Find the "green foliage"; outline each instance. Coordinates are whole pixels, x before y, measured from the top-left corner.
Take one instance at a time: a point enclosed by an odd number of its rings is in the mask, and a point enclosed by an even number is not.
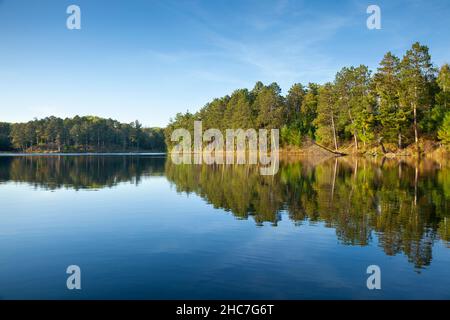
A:
[[[271,84],[271,85],[263,87],[257,94],[254,101],[254,107],[257,115],[255,125],[256,123],[257,128],[274,129],[279,129],[285,123],[285,103],[284,99],[281,95],[281,90],[279,86],[275,83]]]
[[[450,111],[450,65],[446,64],[441,67],[441,68],[436,82],[440,90],[436,93],[436,103],[432,115],[432,119],[435,128],[439,128],[442,123],[446,113]]]
[[[192,132],[194,120],[203,120],[203,130],[214,128],[222,130],[230,128],[280,129],[281,145],[299,146],[306,137],[316,140],[324,145],[337,149],[344,145],[352,144],[357,152],[361,146],[368,148],[382,144],[385,151],[383,143],[397,144],[400,149],[418,140],[421,134],[435,138],[444,118],[445,113],[449,111],[450,93],[450,65],[443,65],[437,77],[428,48],[416,42],[401,59],[389,52],[385,54],[374,76],[364,64],[357,67],[344,67],[336,75],[334,81],[321,85],[311,83],[306,87],[299,83],[294,84],[284,97],[279,86],[275,83],[266,86],[259,80],[252,90],[244,89],[235,90],[231,95],[216,99],[206,105],[197,113],[178,114],[169,124],[165,130],[166,140],[169,150],[173,147],[170,138],[171,132],[177,128],[186,128]]]
[[[186,129],[193,135],[193,127],[194,121],[198,120],[202,121],[203,130],[214,128],[222,130],[229,129],[246,129],[253,128],[278,129],[286,125],[287,119],[286,110],[286,100],[281,94],[281,88],[275,83],[266,86],[261,82],[257,82],[252,90],[242,89],[235,90],[231,95],[216,99],[206,105],[198,112],[194,114],[187,112],[185,114],[179,113],[174,118],[170,120],[169,124],[165,129],[165,140],[169,150],[173,147],[173,143],[171,140],[171,135],[174,130],[181,128]],[[299,141],[292,138],[288,141]]]
[[[373,86],[373,90],[378,99],[378,111],[376,115],[379,126],[377,134],[381,140],[385,140],[387,142],[397,142],[400,149],[402,146],[401,139],[405,127],[406,127],[408,114],[405,109],[400,103],[400,92],[401,90],[399,72],[400,72],[400,60],[390,52],[388,52],[381,62],[377,72],[374,77]]]
[[[450,112],[447,112],[447,114],[445,116],[442,124],[441,127],[438,132],[438,136],[442,143],[448,147],[450,147]]]
[[[10,150],[12,147],[10,137],[11,129],[11,125],[8,123],[1,123],[0,121],[0,150]]]
[[[400,64],[400,101],[410,118],[412,124],[414,135],[414,141],[418,144],[419,132],[420,128],[425,132],[429,132],[431,127],[433,100],[434,102],[433,91],[433,83],[435,79],[435,69],[431,61],[428,47],[422,45],[418,43],[414,43],[411,49],[407,51]]]
[[[371,74],[367,66],[362,65],[358,67],[343,68],[340,72],[337,73],[334,85],[338,98],[337,102],[340,113],[340,118],[339,122],[344,125],[346,131],[352,134],[354,138],[355,147],[357,150],[359,140],[366,142],[370,141],[373,136],[372,132],[373,130],[374,119],[371,115],[373,114],[372,109],[372,98],[370,94]]]
[[[26,123],[18,123],[10,125],[10,142],[14,148],[22,150],[45,150],[70,151],[79,151],[152,150],[164,151],[165,147],[163,133],[162,129],[154,128],[142,128],[142,126],[138,121],[128,124],[124,124],[114,120],[101,118],[92,116],[68,118],[64,119],[53,117],[30,121]]]
[[[296,130],[300,135],[300,139],[305,136],[313,138],[316,128],[313,123],[313,122],[317,115],[317,105],[318,85],[310,83],[306,89],[300,84],[294,84],[289,91],[286,97],[286,121],[289,127]]]
[[[185,129],[189,131],[193,136],[194,122],[197,119],[202,119],[201,117],[209,114],[208,113],[209,107],[213,105],[214,104],[208,105],[198,113],[197,117],[192,114],[188,111],[185,114],[181,113],[177,113],[174,119],[170,119],[168,126],[164,130],[165,140],[168,150],[170,150],[172,146],[173,142],[171,140],[171,133],[177,129]]]
[[[314,124],[314,120],[315,120],[317,116],[318,96],[319,85],[314,83],[309,83],[306,93],[302,102],[302,106],[300,112],[300,124],[299,128],[302,135],[307,136],[314,139],[315,135],[316,127]]]
[[[337,93],[333,84],[331,83],[327,83],[319,88],[318,94],[317,117],[315,120],[317,138],[320,143],[328,145],[333,145],[336,150],[339,146],[338,135],[338,131],[340,130],[338,120],[339,111],[337,101],[338,100]]]
[[[305,89],[304,89],[303,85],[299,84],[294,84],[290,89],[287,95],[286,100],[286,116],[288,124],[301,130],[303,126],[302,119],[303,121],[302,112],[302,106],[306,93]]]
[[[235,91],[231,96],[226,106],[225,113],[224,111],[225,123],[227,124],[227,128],[239,128],[246,129],[254,127],[254,115],[253,107],[251,103],[251,98],[250,94],[247,89],[241,89]]]
[[[212,100],[196,113],[178,113],[165,129],[145,129],[138,121],[128,124],[123,124],[113,120],[94,117],[75,117],[69,120],[52,117],[19,124],[0,124],[0,150],[16,149],[85,150],[106,150],[110,149],[133,150],[163,150],[172,148],[171,135],[176,128],[188,129],[193,135],[194,120],[202,120],[203,130],[214,128],[223,130],[230,128],[280,129],[281,145],[300,146],[304,138],[310,138],[335,149],[352,144],[357,152],[362,147],[370,147],[386,142],[398,145],[399,149],[415,142],[418,147],[419,136],[447,141],[447,125],[443,118],[450,110],[450,67],[447,63],[441,67],[438,75],[432,63],[428,47],[415,42],[401,59],[389,52],[385,54],[374,76],[366,65],[343,67],[332,82],[321,85],[311,83],[306,87],[299,83],[294,84],[284,97],[277,83],[266,85],[258,81],[252,90],[239,88],[229,95]]]
[[[284,146],[297,146],[297,147],[301,146],[302,138],[301,132],[296,128],[285,126],[284,125],[281,129],[280,134],[281,145]]]

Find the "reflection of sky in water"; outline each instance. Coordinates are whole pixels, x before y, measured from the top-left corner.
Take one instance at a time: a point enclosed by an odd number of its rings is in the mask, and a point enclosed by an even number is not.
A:
[[[322,221],[311,223],[305,221],[297,227],[285,211],[281,211],[281,219],[274,228],[269,221],[262,227],[256,227],[254,219],[236,220],[231,213],[215,208],[195,193],[176,193],[176,184],[168,182],[166,177],[145,175],[137,186],[125,181],[112,188],[97,188],[95,193],[63,188],[52,192],[26,183],[6,182],[0,185],[0,298],[293,298],[449,298],[450,279],[449,274],[450,252],[440,240],[433,242],[431,264],[418,270],[402,252],[390,257],[379,246],[379,240],[374,232],[368,246],[344,245],[337,238],[335,228],[327,228]],[[65,286],[67,276],[64,269],[71,264],[80,265],[82,272],[82,288],[80,292],[68,291]],[[375,292],[366,289],[366,267],[372,264],[380,265],[382,272],[382,290]]]

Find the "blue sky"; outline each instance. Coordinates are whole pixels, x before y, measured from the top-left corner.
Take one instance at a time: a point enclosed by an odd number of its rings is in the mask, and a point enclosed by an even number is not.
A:
[[[63,117],[77,115],[96,115],[128,122],[138,119],[146,126],[164,126],[177,112],[196,111],[213,98],[231,93],[235,88],[251,87],[259,80],[265,83],[278,82],[285,93],[293,83],[324,82],[332,80],[336,72],[344,66],[366,64],[374,70],[385,52],[390,50],[400,56],[416,41],[428,45],[436,66],[450,61],[450,0],[391,0],[387,1],[325,0],[267,0],[150,1],[62,0],[48,1],[0,0],[0,121],[25,121],[52,115]],[[382,15],[382,30],[370,30],[366,28],[366,7],[371,4],[380,5]],[[66,25],[66,9],[71,3],[81,7],[81,30],[67,30]]]

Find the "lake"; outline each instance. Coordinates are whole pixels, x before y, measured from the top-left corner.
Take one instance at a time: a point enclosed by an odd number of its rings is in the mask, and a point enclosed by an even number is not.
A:
[[[0,156],[0,299],[364,299],[450,299],[450,163],[414,159],[308,158],[282,159],[276,176],[261,176],[256,166],[175,165],[163,155],[134,155],[82,156]],[[81,270],[81,290],[68,290],[66,267],[77,264]],[[366,284],[369,265],[378,265],[381,271],[381,290],[369,290]]]

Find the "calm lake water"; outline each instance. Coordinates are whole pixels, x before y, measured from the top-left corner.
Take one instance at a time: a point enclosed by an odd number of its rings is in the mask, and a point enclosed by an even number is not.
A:
[[[432,161],[340,159],[290,159],[281,162],[277,176],[261,176],[255,166],[201,166],[175,165],[162,156],[52,156],[0,157],[0,299],[217,299],[221,298],[240,299],[388,299],[425,298],[450,299],[450,164]],[[70,264],[81,267],[81,290],[68,290],[66,269]],[[378,265],[381,269],[381,290],[367,290],[368,265]]]

